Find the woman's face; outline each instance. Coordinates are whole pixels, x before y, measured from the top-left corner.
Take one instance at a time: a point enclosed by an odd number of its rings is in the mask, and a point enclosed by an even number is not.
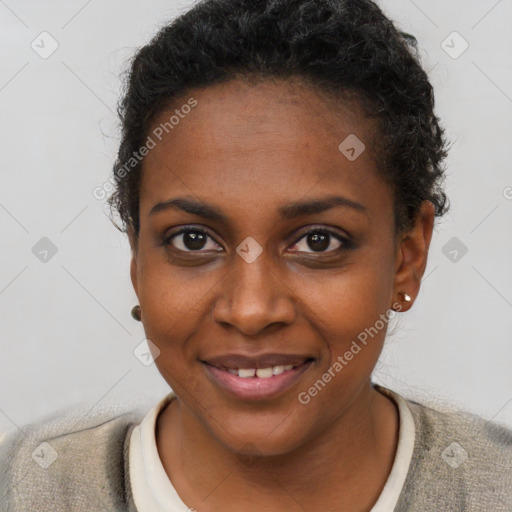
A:
[[[366,386],[381,351],[392,304],[397,301],[397,271],[402,253],[395,248],[392,192],[376,171],[371,157],[370,124],[354,110],[332,104],[312,90],[290,82],[262,83],[252,87],[238,80],[191,92],[197,106],[180,110],[179,121],[167,130],[153,130],[170,119],[176,110],[162,112],[152,129],[155,146],[145,158],[140,195],[140,229],[137,251],[132,261],[132,279],[141,307],[146,337],[159,348],[156,366],[177,395],[182,417],[234,451],[283,454],[314,438],[341,418]],[[367,147],[364,151],[354,135]]]

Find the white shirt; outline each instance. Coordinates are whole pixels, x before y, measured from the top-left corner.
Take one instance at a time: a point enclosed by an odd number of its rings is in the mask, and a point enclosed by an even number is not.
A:
[[[172,392],[167,395],[148,412],[140,424],[133,429],[130,440],[129,463],[130,480],[135,504],[139,512],[189,512],[194,510],[183,503],[169,479],[161,462],[157,449],[155,433],[156,422],[159,412],[176,396]],[[400,428],[397,449],[392,469],[378,500],[369,512],[393,512],[404,484],[412,457],[415,438],[415,430],[414,419],[406,401],[402,397],[388,389],[380,388],[384,393],[396,402],[398,407]]]

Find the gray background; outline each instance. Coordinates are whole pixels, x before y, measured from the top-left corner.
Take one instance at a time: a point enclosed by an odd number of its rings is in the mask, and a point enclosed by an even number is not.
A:
[[[130,308],[137,302],[129,277],[130,254],[127,239],[112,226],[105,213],[104,202],[93,197],[93,190],[108,179],[119,139],[115,107],[120,87],[119,75],[136,48],[147,41],[165,21],[186,10],[191,2],[126,0],[56,1],[0,0],[0,149],[1,153],[0,222],[1,241],[0,260],[0,431],[13,429],[71,404],[84,403],[92,409],[111,403],[152,405],[169,390],[154,365],[145,366],[132,352],[145,340],[142,326],[130,317]],[[437,112],[454,144],[448,159],[447,190],[453,209],[436,227],[421,293],[411,312],[399,316],[395,335],[390,336],[374,376],[377,381],[408,396],[447,400],[486,417],[512,426],[512,141],[511,1],[384,0],[379,3],[399,27],[417,36],[424,64],[436,92]],[[45,263],[36,256],[46,236],[58,251],[47,253]],[[45,31],[59,44],[56,51],[45,59],[52,43]],[[463,42],[454,31],[467,41],[469,48],[459,56]]]

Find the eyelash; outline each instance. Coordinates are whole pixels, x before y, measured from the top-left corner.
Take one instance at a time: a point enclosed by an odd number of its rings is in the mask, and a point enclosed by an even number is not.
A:
[[[311,228],[302,234],[292,245],[295,245],[304,238],[313,233],[328,234],[343,244],[337,249],[328,251],[319,252],[315,254],[326,254],[340,252],[353,248],[352,242],[338,233],[327,228]],[[164,245],[167,246],[171,245],[171,240],[178,235],[189,232],[194,232],[203,234],[215,241],[217,243],[209,233],[202,228],[190,226],[184,226],[176,232],[167,237],[164,241]],[[173,247],[175,250],[186,253],[197,253],[199,254],[204,251],[185,251]]]

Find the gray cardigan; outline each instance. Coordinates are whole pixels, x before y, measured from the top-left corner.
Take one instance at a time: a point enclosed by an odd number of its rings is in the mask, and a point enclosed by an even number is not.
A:
[[[130,487],[128,456],[130,435],[134,426],[141,422],[145,412],[139,409],[128,411],[120,406],[112,406],[92,415],[79,415],[79,409],[67,409],[46,417],[44,421],[23,427],[23,432],[14,431],[0,443],[0,512],[60,512],[123,511],[136,512]],[[439,410],[408,398],[416,428],[416,436],[412,461],[395,512],[512,512],[512,430],[460,410]]]

